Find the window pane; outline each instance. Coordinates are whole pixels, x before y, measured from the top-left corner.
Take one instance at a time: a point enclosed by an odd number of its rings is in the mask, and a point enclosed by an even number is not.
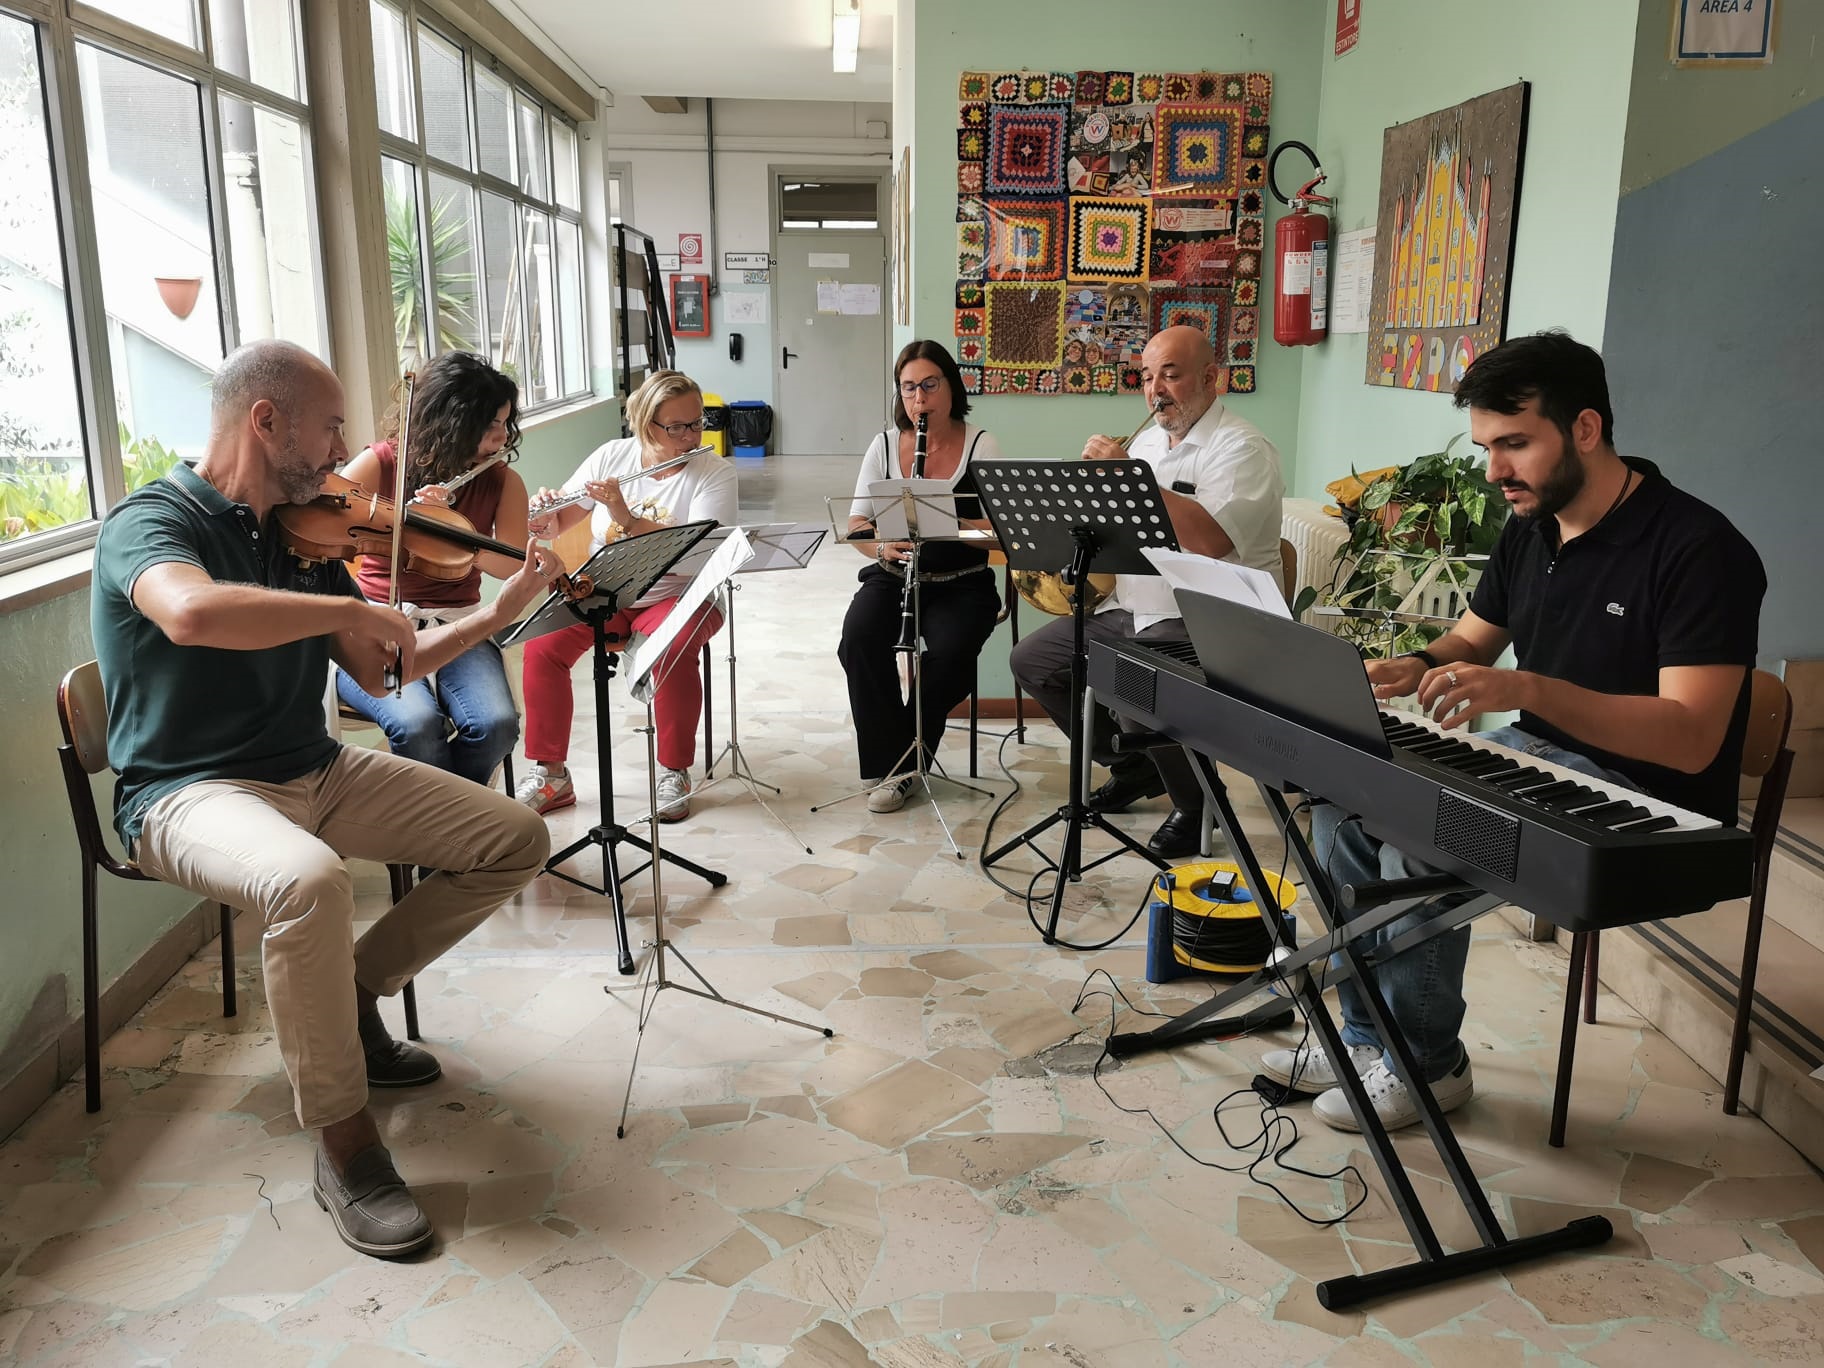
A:
[[[221,141],[228,227],[232,252],[239,341],[278,337],[315,351],[322,342],[320,296],[310,231],[312,214],[303,125],[289,117],[226,95],[221,98]]]
[[[468,126],[467,94],[462,51],[421,26],[419,30],[419,66],[424,112],[426,150],[433,156],[466,169],[471,167]]]
[[[483,351],[479,303],[473,193],[466,182],[432,171],[429,176],[431,211],[430,251],[438,351],[454,350]]]
[[[194,48],[200,43],[193,0],[81,0],[92,8],[118,17],[152,32]]]
[[[214,63],[220,68],[293,99],[300,98],[296,25],[294,0],[209,0]]]
[[[788,181],[781,185],[782,226],[788,228],[878,228],[877,189],[875,183],[851,181],[797,182]]]
[[[590,387],[584,338],[584,305],[582,289],[582,258],[580,225],[560,220],[555,223],[559,296],[559,329],[561,345],[562,394],[566,396],[582,393]]]
[[[0,114],[9,135],[0,141],[0,544],[93,517],[71,342],[71,328],[42,102],[42,83],[33,26],[0,15]]]
[[[484,261],[484,271],[491,360],[495,366],[524,384],[523,347],[524,330],[519,298],[520,271],[514,203],[501,195],[483,191],[480,195]]]
[[[417,139],[404,19],[401,14],[383,4],[375,2],[370,11],[379,124],[384,131],[412,141]]]
[[[565,208],[580,210],[581,206],[578,178],[577,149],[577,135],[569,125],[558,119],[551,119],[552,143],[554,174],[554,193],[556,201]]]
[[[417,169],[407,162],[382,157],[391,302],[402,370],[431,355],[426,346],[423,257],[419,227],[420,221]]]
[[[85,45],[77,46],[99,262],[119,417],[133,441],[154,440],[189,457],[200,457],[209,430],[209,381],[223,354],[204,157],[200,96],[195,83]]]
[[[504,180],[513,181],[513,149],[514,135],[511,91],[505,82],[484,69],[476,67],[474,71],[476,129],[480,170]]]
[[[526,377],[522,381],[522,397],[527,404],[545,403],[557,397],[557,316],[550,216],[527,208],[523,213],[525,283],[522,294],[526,318],[524,353],[527,359]]]
[[[520,190],[533,198],[548,201],[550,197],[548,180],[544,114],[541,107],[515,92],[518,134]]]

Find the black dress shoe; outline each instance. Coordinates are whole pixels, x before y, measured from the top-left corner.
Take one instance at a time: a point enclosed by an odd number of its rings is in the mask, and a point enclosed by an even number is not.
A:
[[[435,1055],[419,1046],[392,1038],[377,1008],[370,1008],[358,1016],[359,1033],[364,1053],[367,1078],[370,1087],[397,1088],[420,1086],[433,1082],[441,1076],[441,1066]]]
[[[1202,812],[1175,808],[1147,841],[1148,849],[1162,859],[1173,860],[1195,856],[1200,852],[1203,832]]]
[[[1091,810],[1104,813],[1124,813],[1132,803],[1159,796],[1165,792],[1164,782],[1151,760],[1142,757],[1141,763],[1126,762],[1112,769],[1109,778],[1088,795],[1087,804]]]

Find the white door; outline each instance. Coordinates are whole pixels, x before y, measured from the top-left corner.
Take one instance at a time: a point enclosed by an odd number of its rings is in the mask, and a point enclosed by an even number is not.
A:
[[[775,356],[777,405],[774,450],[787,455],[858,454],[887,421],[890,410],[885,290],[885,235],[854,231],[815,232],[781,232],[777,239]]]

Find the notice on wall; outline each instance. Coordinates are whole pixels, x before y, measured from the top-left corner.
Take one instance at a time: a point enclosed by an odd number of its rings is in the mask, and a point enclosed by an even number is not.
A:
[[[1375,228],[1367,228],[1339,234],[1332,270],[1334,283],[1331,307],[1330,333],[1363,333],[1368,331],[1369,309],[1372,292]]]
[[[658,253],[656,257],[658,264],[658,270],[662,273],[677,273],[681,270],[679,255],[675,253],[670,254]]]
[[[850,253],[812,252],[808,254],[808,267],[815,269],[847,269],[850,264]]]
[[[819,280],[816,287],[817,311],[821,314],[838,314],[842,312],[841,303],[842,283],[832,280]]]
[[[767,284],[770,280],[770,272],[766,270],[743,270],[741,274],[741,283],[750,285],[757,284]]]
[[[871,316],[880,314],[880,286],[872,283],[850,283],[841,286],[839,302],[840,313],[852,316]]]
[[[685,264],[701,264],[703,259],[703,242],[702,235],[697,233],[680,233],[678,258]]]
[[[768,319],[768,296],[762,292],[723,292],[724,323],[731,325],[746,324],[764,324]]]
[[[1354,49],[1359,39],[1360,11],[1361,0],[1337,0],[1337,16],[1334,54],[1339,57]]]
[[[1672,19],[1672,59],[1675,65],[1728,63],[1751,65],[1769,64],[1773,58],[1773,0],[1677,0]]]

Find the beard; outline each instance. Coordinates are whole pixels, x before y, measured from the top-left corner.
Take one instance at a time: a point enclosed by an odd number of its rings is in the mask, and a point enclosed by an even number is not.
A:
[[[315,500],[322,490],[324,474],[321,468],[303,455],[296,430],[287,433],[273,472],[279,484],[286,502],[294,504],[308,504]]]
[[[1524,491],[1533,494],[1533,505],[1529,508],[1513,505],[1514,516],[1531,519],[1553,516],[1560,512],[1582,492],[1587,478],[1585,470],[1569,438],[1563,438],[1560,460],[1536,486],[1517,481],[1503,481],[1498,484],[1503,491]]]

